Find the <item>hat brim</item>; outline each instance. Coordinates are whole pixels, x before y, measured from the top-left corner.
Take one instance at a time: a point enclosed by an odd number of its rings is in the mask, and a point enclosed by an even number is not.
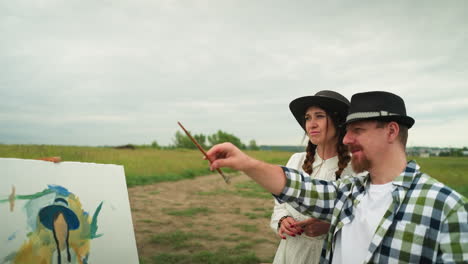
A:
[[[54,217],[55,217],[57,213],[62,213],[68,225],[68,230],[73,230],[78,229],[80,225],[79,220],[75,213],[71,210],[70,209],[63,206],[57,205],[50,205],[40,210],[39,214],[39,218],[41,222],[44,226],[50,230],[54,229],[53,228]]]
[[[408,127],[408,129],[412,127],[414,125],[415,121],[414,119],[408,116],[401,116],[393,115],[391,116],[380,116],[376,117],[360,118],[354,118],[349,120],[345,122],[345,125],[347,125],[354,122],[363,121],[370,121],[372,120],[389,122],[394,121],[400,124],[404,125]]]
[[[306,97],[301,97],[294,100],[288,105],[293,115],[301,127],[305,130],[305,113],[309,107],[314,106],[320,107],[329,113],[334,115],[338,117],[340,122],[344,122],[346,118],[348,111],[349,104],[339,100],[327,97],[319,96],[304,96]]]

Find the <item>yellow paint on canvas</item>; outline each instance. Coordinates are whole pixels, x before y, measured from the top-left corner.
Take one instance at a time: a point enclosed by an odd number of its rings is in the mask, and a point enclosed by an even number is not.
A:
[[[55,240],[52,231],[47,229],[40,221],[38,216],[36,230],[28,235],[28,240],[21,246],[12,263],[18,264],[29,263],[52,264],[53,255],[57,248]],[[70,194],[67,201],[69,203],[69,207],[77,216],[80,222],[80,226],[78,229],[69,231],[69,245],[70,251],[73,251],[77,258],[71,263],[83,264],[83,259],[89,254],[90,248],[90,231],[91,217],[87,214],[85,214],[80,201],[75,195]],[[61,225],[63,225],[63,217],[62,221]]]

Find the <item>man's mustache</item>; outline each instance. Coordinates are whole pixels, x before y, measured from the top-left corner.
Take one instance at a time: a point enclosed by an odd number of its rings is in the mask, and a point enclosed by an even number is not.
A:
[[[362,146],[358,145],[348,145],[349,150],[350,152],[354,152],[363,150]]]

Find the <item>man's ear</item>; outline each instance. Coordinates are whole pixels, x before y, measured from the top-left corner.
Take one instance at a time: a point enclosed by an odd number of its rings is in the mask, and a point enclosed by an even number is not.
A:
[[[399,124],[396,122],[392,121],[387,124],[387,138],[390,143],[392,143],[399,139],[398,138],[398,137],[400,130]]]

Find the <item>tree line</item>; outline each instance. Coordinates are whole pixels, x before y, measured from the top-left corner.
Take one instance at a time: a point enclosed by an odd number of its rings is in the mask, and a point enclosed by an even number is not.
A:
[[[454,148],[452,148],[446,151],[441,151],[439,154],[439,156],[448,157],[460,157],[467,156],[468,150],[468,148],[466,147],[464,147],[460,149]]]
[[[242,142],[238,137],[230,133],[219,130],[215,133],[210,135],[206,135],[202,133],[198,134],[194,134],[189,132],[196,141],[205,149],[207,149],[214,145],[225,142],[229,142],[241,149],[256,150],[260,149],[257,144],[255,140],[251,139],[247,145]],[[196,146],[184,132],[177,131],[173,137],[172,144],[166,147],[159,146],[159,144],[155,141],[152,142],[151,147],[156,149],[165,148],[175,148],[196,149]]]

